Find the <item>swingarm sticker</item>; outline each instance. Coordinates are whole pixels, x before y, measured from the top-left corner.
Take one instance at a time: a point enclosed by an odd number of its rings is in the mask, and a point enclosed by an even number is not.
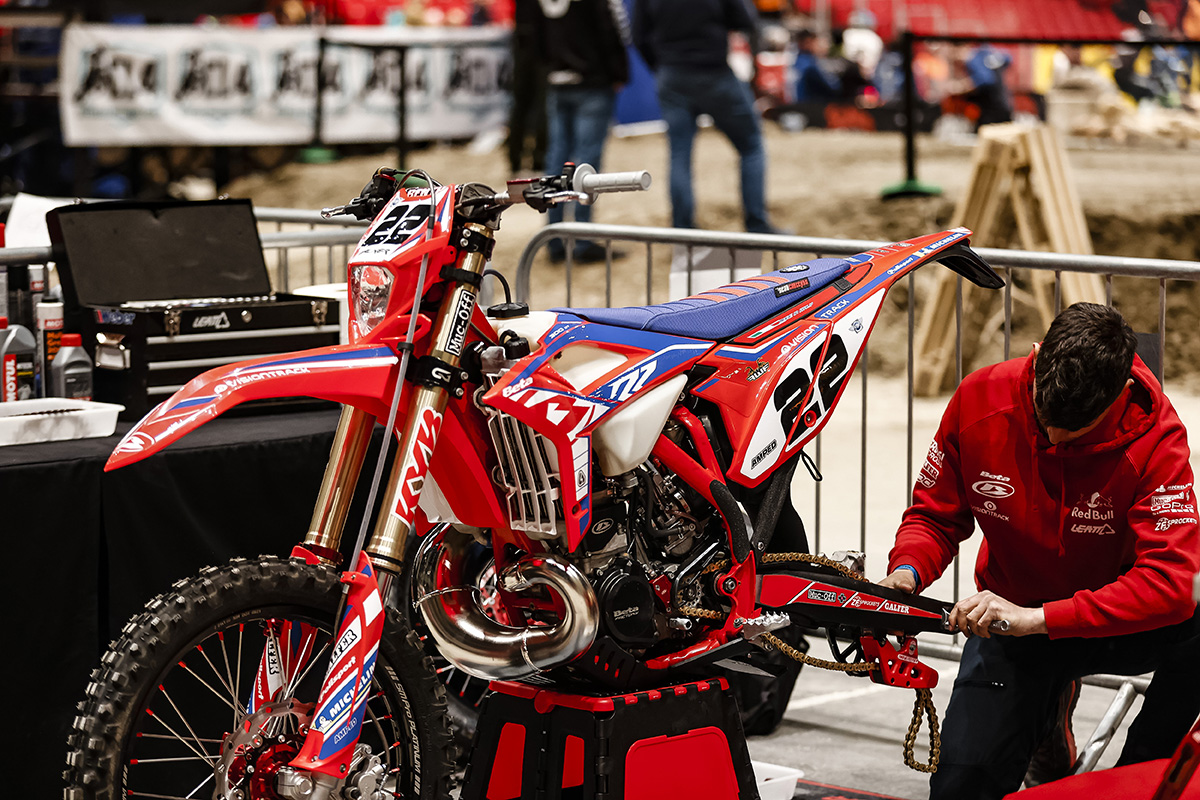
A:
[[[818,581],[787,575],[764,575],[762,579],[759,601],[764,605],[777,608],[794,604],[817,605],[826,607],[887,613],[941,620],[941,614],[870,594]]]

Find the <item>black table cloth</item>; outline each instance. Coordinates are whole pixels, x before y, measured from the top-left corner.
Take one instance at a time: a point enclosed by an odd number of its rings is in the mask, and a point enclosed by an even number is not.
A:
[[[0,447],[0,528],[7,579],[4,583],[5,693],[9,713],[1,744],[10,768],[4,794],[15,797],[59,798],[67,734],[89,674],[109,642],[148,599],[207,565],[224,563],[233,557],[285,553],[304,538],[339,414],[328,410],[217,419],[143,462],[105,474],[103,464],[129,425],[121,424],[112,438]],[[377,456],[380,427],[368,458]],[[352,542],[358,529],[355,522],[345,537]],[[370,459],[362,473],[369,478],[374,461]],[[361,519],[361,508],[351,513],[351,520]]]

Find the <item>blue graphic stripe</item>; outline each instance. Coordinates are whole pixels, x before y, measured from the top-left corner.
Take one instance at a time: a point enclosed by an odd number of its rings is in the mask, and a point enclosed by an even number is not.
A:
[[[529,377],[562,349],[577,342],[584,342],[594,345],[613,344],[629,346],[650,351],[662,351],[675,344],[699,345],[712,346],[702,340],[592,323],[586,323],[575,327],[563,334],[552,343],[547,343],[542,350],[520,373],[513,382]],[[682,350],[686,355],[674,362],[672,369],[683,361],[700,357],[702,350],[699,346],[694,350]],[[560,315],[560,321],[564,317],[571,319],[568,315]]]
[[[170,410],[173,411],[211,403],[218,398],[214,395],[198,397],[184,400],[173,406]]]

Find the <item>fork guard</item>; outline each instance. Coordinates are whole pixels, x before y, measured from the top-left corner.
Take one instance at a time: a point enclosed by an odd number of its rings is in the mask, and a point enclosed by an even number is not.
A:
[[[938,600],[909,594],[835,574],[814,570],[773,571],[758,575],[756,598],[761,608],[787,614],[793,623],[808,627],[848,626],[867,632],[898,632],[910,635],[925,632],[952,633],[946,629],[946,621],[952,605]]]

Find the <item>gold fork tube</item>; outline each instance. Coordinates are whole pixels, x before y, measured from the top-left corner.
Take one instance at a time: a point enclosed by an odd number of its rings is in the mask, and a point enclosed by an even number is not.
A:
[[[374,419],[371,415],[347,404],[342,410],[331,448],[330,454],[304,545],[335,552],[339,548],[345,522],[371,435]],[[321,552],[316,554],[324,559]]]
[[[403,568],[406,549],[416,511],[416,500],[423,486],[442,417],[449,399],[447,390],[439,386],[418,386],[408,406],[403,429],[381,508],[371,537],[365,549],[375,568],[398,573]],[[433,344],[428,354],[458,369],[478,289],[466,283],[456,283],[443,299],[434,326]],[[457,261],[457,268],[482,275],[487,259],[480,253],[464,252]],[[493,230],[483,225],[468,222],[465,227],[489,238],[494,238]]]

